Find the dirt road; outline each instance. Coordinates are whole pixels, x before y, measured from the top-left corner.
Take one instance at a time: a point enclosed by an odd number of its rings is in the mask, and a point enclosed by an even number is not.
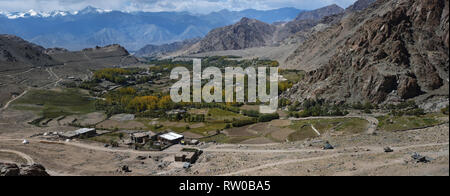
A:
[[[0,107],[0,112],[1,112],[8,108],[11,103],[25,95],[28,91],[29,90],[25,90],[23,93],[16,97],[15,97],[9,101],[1,108]]]
[[[0,152],[10,153],[15,154],[21,157],[27,161],[27,165],[33,165],[35,163],[33,159],[28,155],[18,151],[12,150],[4,150],[0,149]]]
[[[231,176],[243,174],[256,171],[263,169],[274,167],[282,165],[305,162],[321,160],[335,158],[343,156],[347,156],[351,155],[354,156],[358,155],[377,154],[384,153],[384,150],[382,148],[366,147],[362,147],[365,148],[370,149],[370,151],[361,152],[353,153],[345,153],[333,154],[315,157],[310,158],[298,159],[281,161],[281,162],[267,164],[251,168],[249,168],[234,172],[225,174],[220,175],[222,176]],[[413,148],[427,147],[442,146],[449,145],[448,141],[447,143],[425,144],[417,145],[403,146],[395,148],[392,148],[398,151],[405,150]],[[393,164],[395,163],[390,163]]]
[[[371,116],[366,115],[363,115],[359,116],[332,116],[316,117],[298,118],[289,118],[289,120],[294,121],[306,120],[325,119],[329,119],[348,118],[360,118],[365,120],[369,122],[369,126],[367,128],[365,133],[368,134],[373,134],[377,129],[379,122],[376,118]]]
[[[57,80],[56,81],[49,84],[45,86],[45,87],[53,85],[56,87],[62,80],[58,75],[54,73],[52,68],[47,68],[46,70],[49,74],[50,75],[49,80],[52,76],[53,77]]]
[[[5,76],[10,77],[12,76],[19,75],[23,74],[28,73],[34,70],[36,68],[32,68],[28,70],[23,72],[11,74],[0,75],[1,77]]]
[[[127,153],[137,155],[143,155],[153,154],[157,155],[162,154],[175,154],[179,152],[180,151],[174,151],[176,150],[171,151],[170,148],[167,150],[162,152],[160,151],[138,151],[130,149],[123,149],[115,148],[117,149],[111,148],[106,148],[102,146],[98,146],[87,144],[80,143],[76,142],[60,142],[44,140],[33,139],[29,139],[27,140],[31,143],[39,143],[43,144],[47,143],[52,144],[59,144],[77,147],[91,150],[107,152]],[[20,139],[16,139],[0,138],[0,141],[13,141],[20,142],[24,140]]]

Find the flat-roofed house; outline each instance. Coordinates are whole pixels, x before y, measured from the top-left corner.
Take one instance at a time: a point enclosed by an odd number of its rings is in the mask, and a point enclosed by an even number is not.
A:
[[[66,132],[62,134],[60,134],[60,138],[61,137],[65,139],[72,139],[82,137],[92,137],[96,135],[96,129],[92,128],[83,128],[78,130]]]
[[[198,158],[199,154],[198,152],[185,152],[175,155],[175,161],[178,162],[187,162],[192,164],[196,162]]]
[[[173,144],[177,144],[181,142],[184,138],[184,136],[173,132],[169,132],[158,136],[158,140],[162,141],[163,142]]]
[[[150,131],[146,132],[142,132],[134,133],[130,134],[130,136],[131,140],[135,143],[139,143],[144,144],[151,140],[156,140],[156,134]]]

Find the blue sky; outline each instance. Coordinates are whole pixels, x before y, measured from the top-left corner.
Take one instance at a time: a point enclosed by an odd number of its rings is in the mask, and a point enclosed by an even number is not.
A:
[[[301,9],[316,9],[327,5],[336,4],[344,8],[348,7],[357,0],[0,0],[0,11],[7,11],[11,12],[18,11],[27,11],[31,9],[38,11],[69,10],[73,11],[82,9],[89,5],[102,9],[128,11],[149,11],[153,12],[164,11],[188,11],[194,13],[207,13],[224,9],[233,10],[253,9],[264,10],[286,7],[295,7]]]

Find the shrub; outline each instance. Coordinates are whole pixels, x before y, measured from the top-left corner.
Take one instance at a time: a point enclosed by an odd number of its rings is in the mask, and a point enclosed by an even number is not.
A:
[[[411,116],[420,116],[425,115],[425,111],[422,109],[418,108],[416,109],[411,109],[406,111],[405,114]]]
[[[267,122],[277,119],[281,118],[280,117],[278,113],[273,113],[275,114],[269,114],[261,115],[258,119],[259,122]]]
[[[260,116],[260,113],[258,111],[252,110],[244,110],[242,111],[243,115],[256,118]]]
[[[371,109],[367,108],[365,108],[363,112],[366,114],[372,114],[372,113]]]
[[[233,127],[242,127],[248,125],[253,124],[257,122],[256,118],[251,118],[253,119],[240,120],[236,120],[236,121],[232,123]]]
[[[448,115],[449,115],[449,106],[447,105],[448,106],[442,109],[441,110],[442,113]]]

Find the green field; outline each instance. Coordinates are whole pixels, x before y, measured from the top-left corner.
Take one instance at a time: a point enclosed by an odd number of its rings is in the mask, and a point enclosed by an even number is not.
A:
[[[48,119],[57,118],[63,116],[78,114],[83,114],[90,113],[95,111],[94,101],[87,97],[89,96],[76,89],[65,89],[60,91],[50,90],[33,90],[28,93],[24,96],[13,103],[13,108],[20,110],[26,110],[38,112],[38,113],[43,119]]]
[[[169,129],[179,133],[187,132],[187,131],[204,136],[208,136],[210,132],[215,132],[219,130],[224,130],[227,126],[229,124],[236,120],[248,119],[250,118],[243,115],[220,109],[216,108],[209,109],[194,109],[188,112],[192,114],[203,113],[207,113],[206,117],[205,122],[194,122],[176,121],[160,120],[157,124],[163,126],[158,128],[151,124],[151,119],[141,118],[137,120],[146,125],[149,130],[156,132],[160,132]],[[199,124],[204,124],[204,126],[198,127],[195,126]]]
[[[368,123],[366,120],[358,118],[338,118],[336,119],[318,119],[308,120],[294,121],[292,126],[287,126],[297,132],[290,134],[288,138],[291,141],[299,141],[311,138],[315,138],[319,136],[314,132],[311,126],[312,125],[322,134],[327,132],[333,130],[337,133],[348,134],[354,134],[363,132],[368,128]]]
[[[434,126],[446,122],[441,118],[449,117],[442,114],[425,114],[427,115],[419,116],[385,116],[377,117],[378,121],[379,119],[379,124],[378,128],[379,130],[390,131],[399,131],[413,129],[426,127],[430,126]]]
[[[209,122],[222,122],[229,121],[240,120],[249,119],[249,118],[240,114],[234,113],[230,111],[226,111],[221,109],[215,108],[209,109],[207,118],[205,119]]]

